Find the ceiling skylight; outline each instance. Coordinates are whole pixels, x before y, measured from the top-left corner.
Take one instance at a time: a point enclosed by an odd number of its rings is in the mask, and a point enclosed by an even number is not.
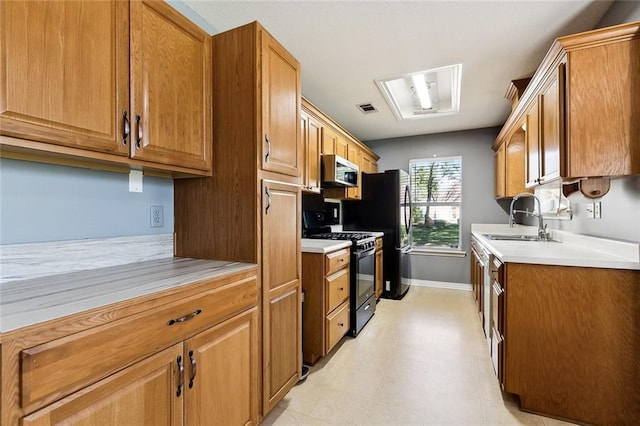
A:
[[[417,72],[375,81],[398,120],[427,118],[431,117],[455,114],[459,113],[460,103],[460,88],[462,63],[449,66]]]

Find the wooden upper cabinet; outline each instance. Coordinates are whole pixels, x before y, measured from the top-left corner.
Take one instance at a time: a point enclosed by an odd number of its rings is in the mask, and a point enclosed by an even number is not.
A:
[[[623,26],[618,26],[618,32],[611,30],[611,41],[586,49],[576,49],[568,53],[569,72],[567,74],[567,129],[569,169],[568,173],[570,177],[592,176],[622,176],[640,173],[640,90],[640,21]]]
[[[526,125],[525,148],[525,171],[526,187],[528,188],[539,184],[540,173],[539,168],[539,163],[540,149],[538,136],[539,134],[539,109],[538,102],[535,100],[526,114]]]
[[[133,0],[131,4],[131,115],[132,142],[131,157],[138,159],[203,170],[211,169],[212,119],[211,91],[212,87],[211,56],[211,40],[209,35],[166,3],[157,1]]]
[[[540,109],[539,113],[540,123],[539,143],[540,147],[539,167],[540,171],[540,183],[545,183],[558,178],[565,176],[565,169],[564,165],[565,157],[564,152],[565,142],[564,125],[565,121],[564,116],[564,106],[565,102],[564,98],[565,90],[564,86],[565,78],[565,66],[562,62],[558,67],[557,72],[553,74],[549,81],[540,94]]]
[[[124,156],[129,154],[128,138],[122,136],[125,132],[122,111],[129,111],[129,6],[127,2],[115,1],[111,2],[3,1],[0,5],[0,42],[2,53],[0,57],[0,134],[14,137],[41,141],[64,146]]]
[[[637,117],[640,106],[640,96],[636,96],[640,80],[640,21],[558,38],[553,44],[497,137],[500,142],[519,125],[522,118],[526,118],[526,187],[530,188],[560,178],[570,179],[636,175],[640,173],[640,128]]]
[[[324,156],[324,154],[336,154],[336,148],[338,140],[338,135],[332,130],[326,126],[323,126],[322,131],[322,135],[321,152]]]
[[[347,159],[349,155],[349,144],[347,140],[342,137],[339,134],[336,140],[336,149],[335,154],[344,158]]]
[[[261,63],[262,93],[263,134],[262,147],[262,169],[293,176],[300,176],[302,156],[300,146],[300,116],[301,100],[300,63],[278,43],[267,31],[260,27],[259,33],[261,38]]]
[[[303,189],[315,192],[320,192],[320,174],[321,170],[320,161],[320,151],[322,124],[302,111],[301,116],[302,145],[304,156],[303,183]]]

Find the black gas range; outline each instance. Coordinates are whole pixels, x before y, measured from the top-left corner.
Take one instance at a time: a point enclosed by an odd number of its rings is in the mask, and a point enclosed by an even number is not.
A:
[[[375,253],[376,249],[375,234],[364,232],[307,232],[306,238],[332,240],[342,240],[351,241],[350,282],[350,334],[355,337],[362,329],[374,314],[376,308],[375,289]]]

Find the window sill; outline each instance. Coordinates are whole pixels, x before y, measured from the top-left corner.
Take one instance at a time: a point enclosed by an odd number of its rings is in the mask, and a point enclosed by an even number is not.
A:
[[[429,256],[455,257],[461,258],[466,257],[466,251],[450,250],[424,249],[425,248],[414,248],[411,252],[412,255]]]

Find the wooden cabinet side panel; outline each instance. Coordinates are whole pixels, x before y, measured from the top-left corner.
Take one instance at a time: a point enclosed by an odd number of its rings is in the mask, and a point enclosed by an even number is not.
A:
[[[636,39],[569,52],[568,73],[568,106],[567,110],[569,126],[568,132],[570,177],[595,176],[629,175],[640,173],[640,95],[640,39]]]
[[[640,318],[640,271],[634,271],[508,263],[506,267],[505,332],[505,391],[519,394],[522,407],[532,411],[593,424],[637,424],[640,420],[640,395],[636,390],[640,378],[638,318]]]
[[[128,156],[128,147],[121,143],[123,131],[122,110],[129,110],[129,15],[127,2],[68,2],[31,1],[27,2],[1,2],[0,7],[1,49],[0,62],[0,134],[124,156]]]
[[[209,178],[174,180],[175,251],[177,256],[259,263],[260,205],[261,193],[257,183],[258,155],[256,144],[258,130],[256,82],[257,78],[255,31],[251,24],[213,36],[213,105],[213,126],[217,129],[213,133],[213,176]],[[240,236],[236,227],[229,224],[243,224]]]
[[[500,198],[506,196],[505,189],[506,159],[506,141],[498,149],[494,155],[495,181],[495,188],[494,190],[496,198]]]
[[[68,424],[83,426],[140,425],[178,426],[182,424],[183,410],[183,396],[176,394],[178,383],[177,357],[182,354],[182,344],[180,343],[138,363],[91,386],[25,417],[21,424],[25,426],[38,426]]]
[[[313,365],[320,358],[326,354],[324,346],[325,327],[324,316],[326,312],[324,292],[325,276],[324,271],[325,255],[322,253],[302,253],[302,286],[304,293],[304,302],[302,306],[303,316],[303,330],[302,334],[303,338],[303,352],[305,364]]]

